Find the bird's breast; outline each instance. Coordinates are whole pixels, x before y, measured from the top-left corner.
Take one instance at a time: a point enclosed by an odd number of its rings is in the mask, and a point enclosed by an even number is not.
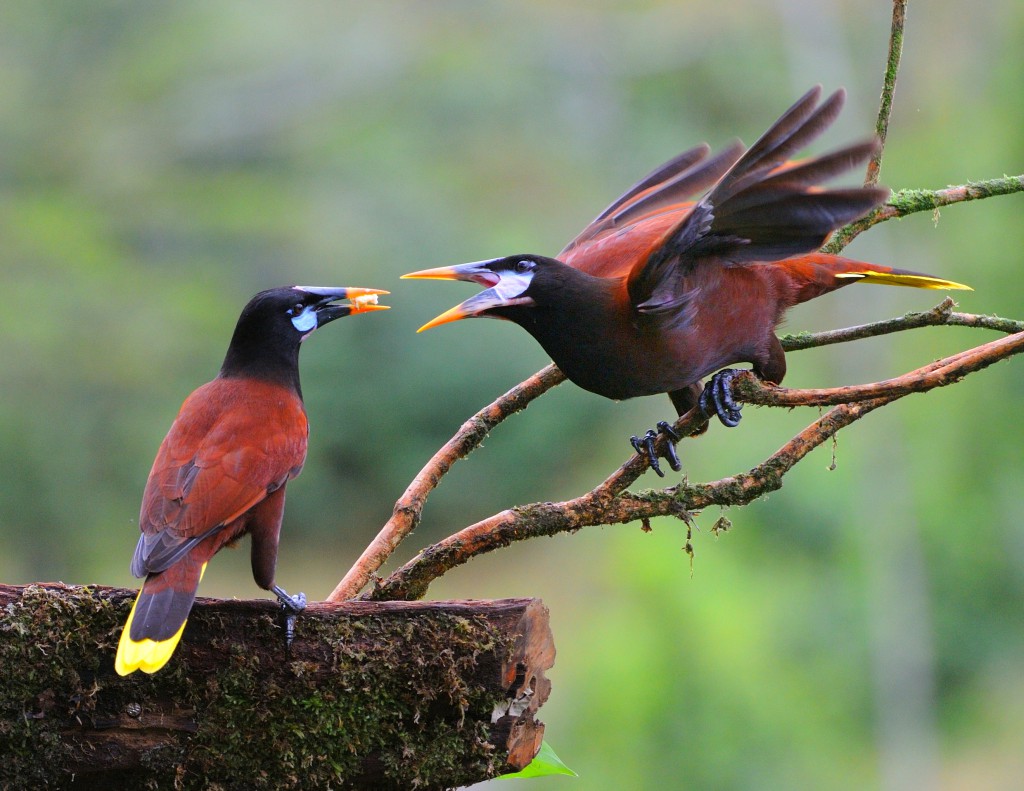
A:
[[[608,321],[605,316],[605,322],[577,322],[564,325],[556,333],[547,325],[528,328],[567,377],[579,387],[611,399],[618,400],[667,392],[690,383],[701,375],[694,366],[690,353],[696,347],[687,343],[673,343],[674,338],[664,333],[646,331],[637,321]]]
[[[594,302],[552,315],[539,314],[531,324],[524,324],[571,381],[589,391],[617,400],[676,391],[695,383],[722,368],[741,362],[756,363],[764,356],[766,345],[774,336],[774,328],[778,315],[778,299],[771,284],[758,269],[719,270],[691,288],[698,297],[688,304],[686,316],[647,316],[620,302]]]

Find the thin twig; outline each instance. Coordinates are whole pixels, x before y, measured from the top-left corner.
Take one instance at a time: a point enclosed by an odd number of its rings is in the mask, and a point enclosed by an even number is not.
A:
[[[838,230],[822,249],[824,253],[837,254],[861,233],[882,222],[920,212],[933,211],[951,204],[1009,194],[1024,192],[1024,175],[1016,175],[970,183],[938,190],[922,190],[906,189],[895,192],[888,201],[868,214],[863,218]]]
[[[902,51],[906,11],[908,0],[894,0],[892,20],[888,54],[876,126],[876,135],[879,141],[878,149],[869,161],[864,185],[870,187],[878,183],[890,116]]]
[[[983,328],[1008,333],[1024,332],[1024,321],[991,316],[954,312],[956,304],[952,298],[947,297],[944,301],[927,311],[908,313],[901,317],[840,329],[812,333],[806,332],[781,336],[780,341],[786,352],[795,351],[884,335],[909,329],[934,326],[957,326]]]

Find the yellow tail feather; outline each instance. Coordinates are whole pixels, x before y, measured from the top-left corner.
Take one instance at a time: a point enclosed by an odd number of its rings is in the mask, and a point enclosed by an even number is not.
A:
[[[157,641],[147,638],[140,641],[133,641],[130,637],[130,631],[138,601],[137,597],[122,632],[115,660],[115,671],[123,677],[137,670],[152,674],[164,666],[170,659],[181,638],[187,619],[175,634],[165,640]],[[200,573],[201,580],[207,564],[203,563]]]
[[[970,287],[956,282],[924,275],[866,271],[864,272],[848,272],[836,274],[835,277],[841,279],[856,279],[861,282],[885,285],[914,287],[919,288],[941,290],[974,290]]]

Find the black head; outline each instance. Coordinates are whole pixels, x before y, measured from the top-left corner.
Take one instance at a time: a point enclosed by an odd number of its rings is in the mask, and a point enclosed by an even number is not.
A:
[[[389,292],[375,289],[332,287],[285,286],[260,292],[253,297],[241,312],[221,370],[221,377],[250,377],[293,383],[298,392],[298,353],[301,343],[317,329],[341,317],[388,308],[376,303],[376,296]],[[337,304],[339,300],[351,300],[346,304]]]
[[[529,254],[523,254],[453,266],[424,270],[402,276],[409,279],[431,279],[472,281],[487,288],[483,291],[468,299],[424,325],[419,331],[457,320],[474,317],[515,318],[518,312],[534,307],[556,305],[560,296],[564,297],[566,286],[576,279],[587,276],[556,259]]]

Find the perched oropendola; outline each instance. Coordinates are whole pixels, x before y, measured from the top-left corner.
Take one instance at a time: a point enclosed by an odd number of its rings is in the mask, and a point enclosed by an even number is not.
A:
[[[878,148],[874,138],[801,162],[786,161],[823,132],[836,119],[846,96],[840,89],[819,105],[820,85],[800,99],[748,150],[738,140],[711,158],[706,144],[690,149],[656,169],[610,205],[554,258],[525,254],[415,272],[403,277],[471,281],[487,288],[424,325],[421,331],[450,321],[479,316],[511,320],[530,332],[570,380],[579,386],[615,400],[666,392],[680,416],[697,405],[731,427],[741,418],[728,386],[736,371],[722,367],[746,361],[763,380],[780,383],[786,371],[784,351],[774,331],[788,308],[856,281],[946,290],[969,287],[930,276],[816,252],[835,229],[860,217],[888,198],[887,190],[871,187],[827,189],[817,185],[867,160]],[[630,441],[660,475],[652,431]],[[678,439],[668,422],[657,424],[669,437],[668,460],[675,471],[681,468],[672,445]],[[700,380],[717,371],[704,390]]]
[[[279,537],[287,482],[301,471],[306,456],[308,425],[299,382],[298,361],[300,345],[313,331],[340,317],[387,308],[376,303],[377,295],[389,293],[377,289],[293,286],[266,290],[254,296],[241,313],[218,377],[193,392],[186,400],[157,454],[144,492],[140,518],[141,535],[131,563],[131,574],[145,579],[122,634],[115,661],[116,672],[124,676],[138,669],[151,674],[168,662],[180,638],[208,561],[222,548],[247,533],[252,537],[251,560],[255,582],[263,589],[273,591],[285,607],[295,613],[304,607],[304,596],[289,597],[274,581]],[[335,304],[348,298],[352,304]]]

